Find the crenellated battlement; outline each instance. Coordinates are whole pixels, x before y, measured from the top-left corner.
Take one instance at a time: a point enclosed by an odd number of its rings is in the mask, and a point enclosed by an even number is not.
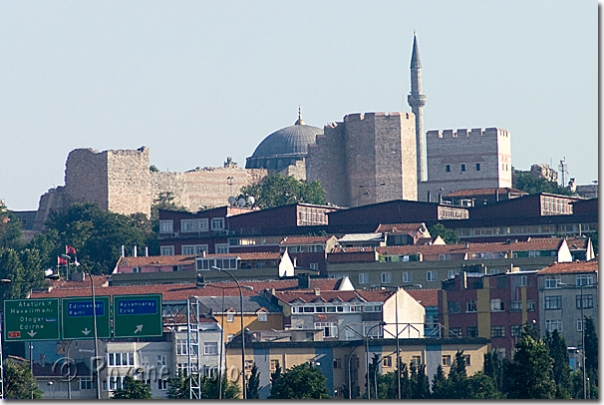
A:
[[[483,130],[480,128],[473,128],[469,130],[465,128],[455,130],[449,129],[440,131],[436,130],[427,131],[426,135],[428,139],[439,139],[468,138],[500,137],[509,138],[510,134],[508,130],[492,127]]]
[[[344,117],[344,122],[357,122],[367,120],[375,120],[376,117],[400,117],[406,120],[410,120],[415,118],[415,114],[408,112],[388,112],[390,113],[382,112],[369,112],[365,113],[359,113],[349,114]]]

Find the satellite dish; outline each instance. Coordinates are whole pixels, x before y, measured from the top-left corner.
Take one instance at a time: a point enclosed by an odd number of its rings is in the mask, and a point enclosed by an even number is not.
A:
[[[247,199],[248,204],[251,206],[253,206],[255,202],[255,198],[253,196],[249,196]]]
[[[245,206],[246,202],[246,200],[242,197],[238,199],[238,206],[243,207]]]
[[[233,196],[229,196],[228,198],[228,202],[230,206],[235,206],[237,201],[235,197]]]

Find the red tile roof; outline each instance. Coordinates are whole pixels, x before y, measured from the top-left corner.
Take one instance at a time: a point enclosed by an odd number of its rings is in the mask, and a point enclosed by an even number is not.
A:
[[[224,296],[234,296],[240,294],[235,282],[218,282],[212,283],[208,282],[204,288],[196,287],[195,283],[137,285],[127,286],[102,286],[101,280],[106,280],[108,276],[95,276],[95,295],[101,295],[140,294],[161,293],[164,301],[182,301],[193,295],[200,296],[221,296],[224,292]],[[46,298],[80,296],[89,296],[91,292],[91,286],[89,280],[82,282],[66,281],[60,280],[53,283],[51,291],[41,292],[33,291],[32,298]],[[298,282],[297,278],[287,280],[278,280],[258,281],[250,280],[242,281],[240,285],[252,286],[253,290],[242,289],[242,294],[248,296],[257,295],[261,290],[273,288],[279,290],[297,289]],[[332,289],[337,288],[342,280],[330,279],[310,279],[310,288]]]
[[[406,290],[410,295],[418,301],[421,305],[425,307],[430,306],[438,306],[438,291],[440,290],[434,289],[419,289],[417,290]]]
[[[149,256],[127,257],[120,257],[117,263],[116,267],[122,266],[133,267],[159,266],[182,265],[193,265],[195,262],[195,255],[174,255],[172,256]]]
[[[323,244],[325,243],[334,236],[289,236],[279,243],[281,246],[298,245],[319,244]]]
[[[563,263],[552,263],[547,267],[539,271],[538,270],[538,275],[552,274],[567,273],[577,273],[594,272],[598,272],[598,259],[587,262],[585,261],[579,261]]]
[[[374,248],[381,254],[400,255],[420,253],[425,254],[452,253],[472,253],[495,252],[521,251],[538,250],[556,250],[562,241],[562,238],[533,238],[527,241],[521,241],[508,243],[504,242],[474,243],[447,245],[416,245],[394,246],[383,246]],[[335,248],[333,252],[336,253],[351,252],[370,251],[373,249],[365,246],[365,248]],[[587,239],[575,238],[566,240],[569,247],[574,244],[580,248],[584,248]]]
[[[402,224],[380,224],[374,233],[382,233],[387,232],[391,234],[408,234],[418,232],[421,227],[425,227],[425,224],[421,223],[406,223]]]
[[[274,295],[281,300],[288,303],[291,303],[299,299],[308,303],[323,300],[327,302],[331,302],[338,299],[344,302],[350,302],[356,299],[360,299],[361,301],[382,302],[388,298],[393,293],[390,291],[370,290],[366,291],[337,291],[329,290],[325,291],[319,290],[317,295],[314,290],[295,290],[293,291],[276,291]]]

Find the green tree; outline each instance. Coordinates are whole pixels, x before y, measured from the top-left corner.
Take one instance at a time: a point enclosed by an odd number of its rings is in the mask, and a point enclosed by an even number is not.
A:
[[[214,376],[204,376],[202,380],[202,399],[219,399],[220,386],[219,379]],[[222,377],[222,399],[236,399],[240,397],[240,390],[237,384],[235,384],[229,381],[225,372]]]
[[[546,332],[545,342],[549,350],[549,353],[553,360],[553,377],[556,384],[556,398],[561,399],[570,399],[571,389],[571,369],[569,365],[569,358],[567,346],[564,337],[556,329],[552,333]]]
[[[526,334],[515,344],[515,351],[512,362],[508,364],[506,372],[509,377],[509,386],[508,397],[515,399],[553,399],[555,395],[556,385],[552,377],[552,368],[553,360],[549,354],[546,344],[541,340],[535,340],[530,334]]]
[[[434,399],[447,399],[447,380],[443,370],[442,365],[439,364],[433,377],[432,384],[432,393],[431,397]]]
[[[178,375],[168,379],[168,387],[166,395],[167,399],[190,399],[190,383],[189,379],[186,374],[182,375]]]
[[[145,245],[146,237],[145,232],[137,227],[137,222],[127,216],[106,211],[91,203],[82,203],[70,206],[64,213],[52,212],[46,225],[50,229],[56,229],[62,242],[61,246],[57,246],[57,255],[63,252],[65,244],[72,246],[77,250],[77,259],[95,274],[109,274],[113,269],[117,260],[121,255],[121,245],[125,246],[129,249],[136,245],[141,250]]]
[[[432,238],[439,236],[444,240],[446,244],[456,244],[460,243],[460,239],[454,231],[450,229],[446,229],[442,224],[438,223],[428,228],[429,232]]]
[[[0,278],[11,280],[11,283],[2,287],[0,296],[4,299],[12,299],[25,298],[31,288],[41,287],[44,283],[44,278],[40,263],[39,252],[33,249],[25,249],[18,252],[13,249],[0,250]]]
[[[447,379],[447,399],[463,399],[469,397],[467,376],[465,356],[464,357],[463,351],[457,351]]]
[[[42,392],[37,386],[35,379],[28,364],[19,364],[9,359],[10,360],[4,360],[3,368],[4,376],[4,398],[7,399],[32,399],[30,398],[39,399],[42,397]]]
[[[414,390],[413,388],[412,398],[417,399],[427,399],[430,397],[429,380],[428,376],[426,374],[426,365],[421,364],[417,366],[417,371],[415,375]]]
[[[495,351],[484,353],[483,368],[484,374],[492,379],[496,387],[499,391],[503,391],[504,381],[504,371],[505,369],[504,360],[501,359]]]
[[[276,364],[275,371],[270,374],[270,376],[271,386],[275,385],[279,379],[282,375],[282,370],[278,360],[277,359]]]
[[[502,399],[505,397],[496,386],[494,379],[485,374],[482,370],[467,378],[467,399]]]
[[[275,381],[271,388],[269,399],[329,399],[330,397],[327,390],[325,377],[317,367],[311,366],[307,362],[290,368]]]
[[[286,176],[273,172],[261,180],[259,183],[241,188],[241,196],[245,198],[252,195],[256,200],[256,205],[262,209],[277,207],[296,203],[325,204],[325,192],[318,180],[309,183],[300,181],[292,176]]]
[[[586,375],[589,380],[589,386],[590,398],[598,398],[598,385],[599,377],[598,368],[599,344],[594,322],[592,317],[585,317],[584,321],[585,327],[584,331],[585,349],[585,357]]]
[[[123,387],[117,390],[113,393],[112,399],[152,399],[151,389],[149,385],[145,384],[143,381],[134,379],[132,376],[127,376],[124,378]]]
[[[563,187],[552,181],[550,181],[544,178],[539,178],[534,176],[528,171],[522,171],[513,169],[512,176],[512,187],[521,190],[525,191],[530,194],[535,194],[543,192],[565,195],[571,195],[573,194],[568,187]]]
[[[259,399],[259,378],[260,374],[257,367],[254,362],[251,372],[250,376],[247,382],[246,395],[246,399]]]

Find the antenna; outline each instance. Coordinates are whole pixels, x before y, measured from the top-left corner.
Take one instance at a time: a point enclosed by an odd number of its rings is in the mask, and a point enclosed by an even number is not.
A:
[[[246,203],[246,202],[245,198],[242,197],[238,199],[237,203],[239,207],[244,207]]]
[[[562,161],[561,159],[558,168],[560,170],[561,174],[561,185],[562,187],[566,187],[565,178],[565,173],[568,174],[570,173],[567,170],[567,166],[565,161],[565,157],[563,157]]]
[[[247,199],[247,202],[249,206],[253,206],[255,202],[255,198],[253,196],[249,196]]]
[[[237,202],[236,198],[233,196],[229,196],[228,198],[228,202],[230,206],[235,206]]]

